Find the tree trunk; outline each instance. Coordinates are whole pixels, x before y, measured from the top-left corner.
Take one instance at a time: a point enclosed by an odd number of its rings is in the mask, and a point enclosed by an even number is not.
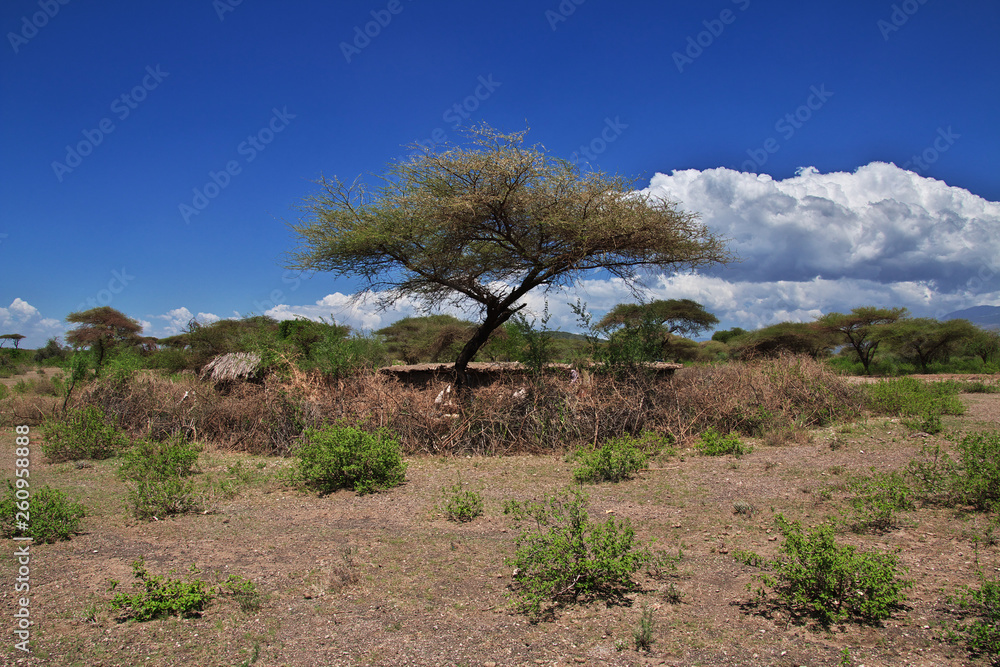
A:
[[[455,391],[461,393],[468,387],[467,368],[468,364],[488,340],[493,331],[510,319],[516,311],[507,309],[498,312],[487,309],[486,317],[473,336],[463,347],[454,365],[455,377]]]

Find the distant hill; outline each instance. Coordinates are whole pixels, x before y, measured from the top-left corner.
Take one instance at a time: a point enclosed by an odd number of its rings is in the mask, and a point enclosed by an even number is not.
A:
[[[966,319],[975,324],[985,328],[1000,329],[1000,307],[996,306],[977,306],[974,307],[949,313],[941,318],[942,320],[961,319]]]

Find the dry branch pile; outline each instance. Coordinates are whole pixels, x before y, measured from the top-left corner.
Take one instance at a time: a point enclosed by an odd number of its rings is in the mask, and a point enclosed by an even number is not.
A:
[[[674,435],[682,443],[709,427],[751,435],[798,426],[814,426],[857,416],[864,409],[861,393],[823,365],[808,358],[789,356],[771,360],[684,369],[672,378],[640,373],[629,377],[594,376],[591,383],[571,382],[562,377],[517,378],[470,390],[462,404],[434,402],[448,384],[440,380],[423,387],[408,386],[380,373],[363,373],[331,382],[288,365],[285,373],[268,376],[262,383],[235,383],[224,393],[193,377],[175,381],[147,372],[93,382],[76,400],[97,405],[133,435],[160,438],[176,432],[244,452],[289,455],[297,436],[307,427],[342,420],[374,428],[389,427],[400,435],[406,452],[491,455],[549,452],[648,430]]]

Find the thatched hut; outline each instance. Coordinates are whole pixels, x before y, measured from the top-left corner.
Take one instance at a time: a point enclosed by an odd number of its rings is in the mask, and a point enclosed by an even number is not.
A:
[[[201,369],[200,374],[201,378],[212,382],[217,385],[228,385],[240,381],[256,382],[262,378],[262,359],[259,354],[248,352],[238,352],[220,355],[214,358]]]

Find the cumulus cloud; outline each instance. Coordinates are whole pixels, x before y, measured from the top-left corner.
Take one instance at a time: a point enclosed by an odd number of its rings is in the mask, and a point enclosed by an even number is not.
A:
[[[29,348],[36,348],[42,346],[48,338],[61,336],[66,328],[62,321],[55,319],[43,317],[37,308],[18,297],[6,308],[0,307],[0,333],[7,334],[19,333],[27,337],[21,343],[20,347]]]
[[[154,320],[164,320],[165,324],[155,325],[146,321],[141,322],[145,334],[160,337],[166,337],[179,334],[193,318],[202,324],[209,324],[222,319],[216,314],[200,312],[195,315],[186,307],[180,307],[171,310],[164,314],[152,316]]]
[[[731,247],[744,261],[710,272],[731,281],[759,282],[827,280],[867,280],[886,285],[901,282],[927,283],[934,292],[953,294],[964,290],[976,293],[996,293],[998,284],[985,284],[981,274],[1000,271],[1000,203],[988,201],[960,188],[885,163],[873,162],[852,173],[838,172],[824,175],[813,168],[804,168],[794,177],[783,180],[721,168],[702,171],[687,170],[655,175],[645,192],[681,203],[683,209],[697,212],[708,227],[732,240]]]

